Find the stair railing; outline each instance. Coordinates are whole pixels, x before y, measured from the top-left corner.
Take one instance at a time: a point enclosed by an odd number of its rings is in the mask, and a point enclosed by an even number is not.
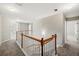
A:
[[[47,43],[53,40],[55,41],[55,56],[57,54],[57,35],[55,34],[50,37],[45,39],[44,38],[41,38],[41,39],[40,38],[37,38],[33,36],[30,36],[30,35],[25,35],[25,34],[21,33],[21,48],[23,48],[23,40],[25,39],[23,37],[27,37],[36,41],[39,42],[41,44],[41,56],[43,56],[44,55],[44,51],[43,51],[44,45],[46,45]],[[17,34],[16,34],[16,40],[17,40]],[[17,33],[17,32],[16,32]],[[55,39],[55,40],[54,39]]]

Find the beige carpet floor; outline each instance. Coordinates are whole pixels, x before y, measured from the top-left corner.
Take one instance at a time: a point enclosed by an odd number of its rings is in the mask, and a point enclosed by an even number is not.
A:
[[[6,41],[6,42],[1,44],[0,49],[0,56],[24,56],[23,52],[21,51],[19,47],[16,43],[15,40],[8,40],[10,41]]]
[[[15,40],[10,40],[6,42],[1,44],[0,49],[0,56],[24,56],[24,54],[20,49],[18,45],[16,44]],[[58,56],[79,56],[79,45],[77,44],[78,45],[73,44],[75,45],[69,44],[66,43],[63,47],[58,47],[57,52],[58,50]],[[70,43],[70,42],[69,41],[69,43]],[[52,54],[52,51],[51,52]],[[36,54],[35,53],[35,55],[36,55]]]
[[[79,56],[79,47],[77,47],[73,45],[74,46],[67,44],[66,43],[63,47],[59,47],[58,50],[58,56]]]

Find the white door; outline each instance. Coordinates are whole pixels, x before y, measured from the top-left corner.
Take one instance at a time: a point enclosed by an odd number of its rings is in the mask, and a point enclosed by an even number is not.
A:
[[[77,31],[78,30],[77,26],[78,28],[77,21],[71,20],[73,21],[66,21],[66,36],[67,38],[66,39],[70,41],[77,41],[77,34],[78,36]]]

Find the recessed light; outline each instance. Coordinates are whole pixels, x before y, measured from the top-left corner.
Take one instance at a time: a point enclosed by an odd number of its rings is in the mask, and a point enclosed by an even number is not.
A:
[[[9,11],[16,12],[17,12],[17,9],[13,7],[7,7]]]
[[[69,10],[76,6],[76,4],[70,4],[66,6],[65,9],[68,10]]]
[[[10,11],[15,11],[15,9],[10,9]]]

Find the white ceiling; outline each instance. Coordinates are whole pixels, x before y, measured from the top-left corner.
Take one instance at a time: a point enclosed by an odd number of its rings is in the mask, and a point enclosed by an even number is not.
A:
[[[67,3],[27,3],[25,4],[21,3],[23,4],[19,3],[21,4],[11,3],[5,3],[3,4],[4,3],[0,4],[0,12],[2,15],[6,15],[10,17],[14,17],[12,18],[16,17],[14,18],[28,19],[37,19],[52,15],[56,14],[55,13],[62,12],[64,13],[66,17],[74,16],[79,15],[79,4],[73,4],[69,3],[71,4]],[[54,10],[54,9],[58,9],[58,11],[56,12]]]

